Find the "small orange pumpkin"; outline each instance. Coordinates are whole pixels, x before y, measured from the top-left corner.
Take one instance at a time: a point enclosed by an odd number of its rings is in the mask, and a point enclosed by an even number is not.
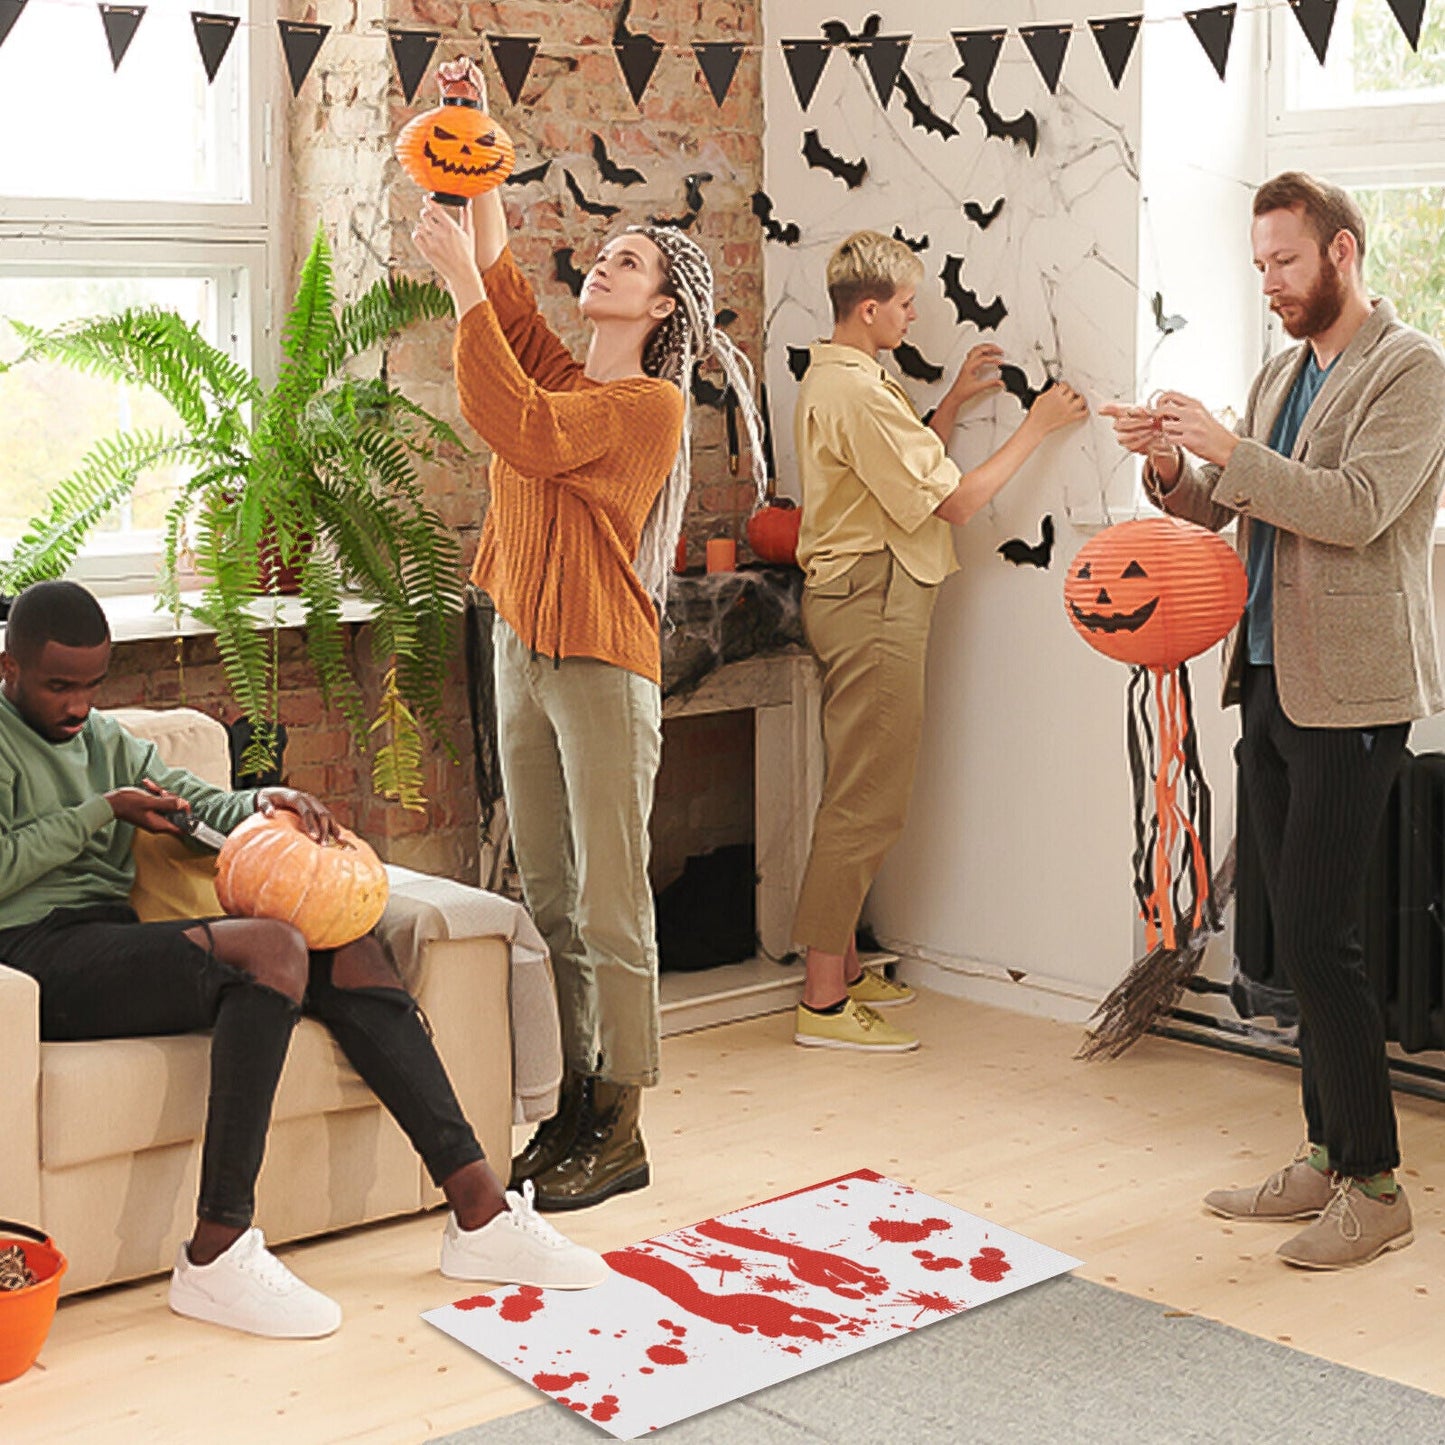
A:
[[[217,859],[216,891],[222,907],[228,915],[277,919],[297,926],[312,950],[338,948],[361,937],[377,924],[386,906],[390,886],[383,866],[369,845],[345,828],[338,828],[338,841],[323,845],[311,840],[297,814],[279,809],[270,815],[259,813],[241,823],[228,837]]]
[[[470,198],[488,192],[507,179],[515,162],[515,146],[505,131],[483,110],[475,89],[465,77],[442,83],[442,105],[413,118],[401,131],[396,142],[396,155],[407,174],[441,203],[461,206]]]
[[[790,498],[775,498],[751,516],[746,525],[746,535],[753,552],[764,562],[796,565],[802,511]]]

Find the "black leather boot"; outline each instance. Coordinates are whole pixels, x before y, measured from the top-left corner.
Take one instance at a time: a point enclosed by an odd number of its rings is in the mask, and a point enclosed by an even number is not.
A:
[[[616,1083],[591,1075],[584,1082],[581,1115],[571,1151],[544,1173],[534,1176],[535,1207],[542,1211],[564,1211],[590,1207],[616,1194],[646,1187],[650,1182],[650,1170],[640,1129],[641,1086]]]
[[[525,1147],[511,1162],[510,1189],[519,1189],[522,1183],[547,1171],[572,1151],[581,1117],[586,1076],[575,1072],[570,1067],[565,1070],[560,1088],[557,1112],[540,1125]]]

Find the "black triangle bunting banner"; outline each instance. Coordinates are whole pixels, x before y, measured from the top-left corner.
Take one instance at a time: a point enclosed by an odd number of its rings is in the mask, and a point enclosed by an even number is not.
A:
[[[278,20],[278,29],[293,93],[298,94],[331,27],[314,23]]]
[[[488,34],[486,38],[494,61],[511,104],[517,104],[540,46],[540,37],[528,36],[504,36]]]
[[[784,58],[800,108],[806,113],[834,45],[829,39],[784,40],[781,43]]]
[[[626,18],[630,5],[624,2],[618,17],[612,43],[623,76],[634,105],[640,108],[643,96],[664,49],[663,43],[648,33],[631,31],[626,28]]]
[[[213,82],[231,43],[239,23],[239,17],[202,12],[190,12],[193,28],[209,83]]]
[[[1290,0],[1291,6],[1311,48],[1321,65],[1325,63],[1328,46],[1336,13],[1338,0]]]
[[[1389,7],[1397,20],[1412,50],[1418,52],[1418,44],[1425,8],[1425,0],[1387,0]],[[4,32],[0,32],[1,39]]]
[[[145,6],[124,6],[101,3],[99,7],[114,70],[118,70],[120,64],[133,39],[146,10]]]
[[[388,34],[405,101],[411,104],[440,39],[440,30],[407,30],[390,28]]]
[[[1056,94],[1065,58],[1071,38],[1072,27],[1068,24],[1021,26],[1020,34],[1040,75],[1051,94]]]
[[[986,96],[1006,34],[1003,30],[952,31],[951,36],[961,63],[960,68],[964,77],[977,94]]]
[[[1234,2],[1199,10],[1186,10],[1185,17],[1221,80],[1225,77],[1237,7]]]
[[[854,48],[862,56],[881,106],[887,107],[912,39],[910,35],[878,35],[861,39]]]
[[[0,45],[2,45],[25,7],[26,0],[0,0]]]
[[[1089,20],[1090,27],[1115,89],[1118,89],[1142,25],[1142,14]]]
[[[716,104],[722,106],[727,97],[743,52],[743,45],[739,42],[722,41],[694,43],[693,49],[700,68]]]

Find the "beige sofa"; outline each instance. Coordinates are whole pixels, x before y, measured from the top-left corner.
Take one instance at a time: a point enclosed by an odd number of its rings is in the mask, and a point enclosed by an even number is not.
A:
[[[169,1269],[191,1227],[208,1084],[209,1039],[204,1035],[43,1044],[38,1037],[38,988],[30,978],[0,964],[0,1218],[22,1219],[50,1232],[70,1262],[63,1289],[73,1292]],[[511,1124],[550,1112],[562,1066],[545,953],[526,916],[505,900],[444,880],[393,869],[391,899],[381,925],[428,1019],[464,1110],[493,1162],[510,1158]],[[272,1243],[432,1207],[441,1201],[405,1136],[346,1064],[330,1036],[314,1020],[300,1022],[281,1081],[258,1194],[258,1222]],[[226,733],[220,724],[188,709],[116,714],[130,730],[155,742],[164,760],[226,787],[229,773]],[[514,1041],[522,1068],[513,1067]]]

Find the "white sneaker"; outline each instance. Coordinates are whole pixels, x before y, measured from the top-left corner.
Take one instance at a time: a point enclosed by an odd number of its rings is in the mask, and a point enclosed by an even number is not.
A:
[[[333,1333],[343,1320],[339,1304],[304,1283],[266,1248],[262,1231],[252,1227],[211,1263],[200,1267],[190,1261],[183,1243],[170,1279],[169,1306],[177,1314],[257,1335],[276,1338],[319,1338]]]
[[[455,1214],[449,1215],[442,1239],[440,1272],[448,1278],[561,1289],[587,1289],[603,1283],[611,1271],[600,1255],[567,1239],[537,1213],[533,1205],[533,1181],[526,1180],[521,1195],[509,1190],[505,1196],[508,1208],[477,1230],[465,1231],[458,1226]]]

